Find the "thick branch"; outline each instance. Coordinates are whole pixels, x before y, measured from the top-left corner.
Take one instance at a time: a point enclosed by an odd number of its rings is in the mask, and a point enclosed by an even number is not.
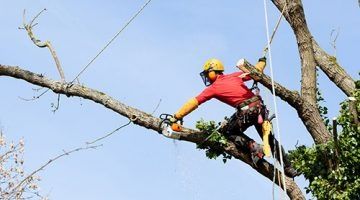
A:
[[[17,67],[0,65],[0,76],[9,76],[14,78],[21,79],[33,84],[51,89],[54,93],[63,94],[67,96],[75,96],[90,100],[100,104],[112,110],[117,113],[130,119],[136,124],[155,131],[159,131],[160,129],[159,125],[160,121],[159,118],[153,117],[152,115],[126,105],[107,95],[99,91],[76,84],[72,85],[65,83],[48,79],[40,75],[21,69]],[[274,168],[271,164],[265,161],[257,166],[254,166],[249,154],[239,150],[231,141],[226,147],[220,147],[214,146],[214,148],[222,148],[223,150],[236,158],[241,160],[249,165],[261,174],[272,180],[273,172]],[[192,142],[198,144],[203,143],[206,137],[206,134],[195,130],[184,128],[180,140]],[[287,177],[286,179],[287,189],[287,193],[291,199],[305,199],[296,183],[291,179]]]
[[[336,86],[340,88],[348,97],[350,97],[355,89],[355,83],[354,81],[338,63],[335,57],[331,56],[322,49],[315,40],[314,38],[312,41],[314,52],[314,54],[317,64],[320,68]]]

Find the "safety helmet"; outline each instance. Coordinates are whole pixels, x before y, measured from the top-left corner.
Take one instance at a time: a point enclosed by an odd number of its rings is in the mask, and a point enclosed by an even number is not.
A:
[[[218,73],[222,73],[224,71],[224,67],[221,61],[217,59],[213,58],[206,61],[203,67],[203,71],[200,74],[201,77],[205,85],[207,86],[211,85],[214,80],[215,80]]]

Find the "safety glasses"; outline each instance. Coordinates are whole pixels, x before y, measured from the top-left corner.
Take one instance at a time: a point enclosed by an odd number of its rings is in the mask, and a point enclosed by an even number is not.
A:
[[[211,84],[211,83],[208,77],[208,75],[209,71],[207,70],[205,70],[201,72],[200,75],[205,85],[206,86],[212,85]]]

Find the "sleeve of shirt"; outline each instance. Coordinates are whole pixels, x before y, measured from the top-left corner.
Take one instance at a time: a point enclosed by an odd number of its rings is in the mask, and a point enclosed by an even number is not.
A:
[[[213,87],[210,86],[208,87],[204,90],[199,95],[195,97],[198,102],[198,106],[199,105],[209,100],[215,96],[215,91]]]
[[[249,76],[251,75],[246,75],[246,76],[241,79],[245,82],[246,81],[252,80],[253,79]],[[237,76],[240,76],[245,73],[241,70],[238,72],[233,73]]]

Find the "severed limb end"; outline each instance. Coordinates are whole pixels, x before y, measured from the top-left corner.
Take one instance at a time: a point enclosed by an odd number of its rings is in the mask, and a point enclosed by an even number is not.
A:
[[[261,73],[262,74],[264,69],[266,65],[266,58],[264,57],[262,58],[260,58],[257,64],[253,67],[252,66],[248,61],[242,58],[237,62],[236,67],[243,71],[244,73],[248,73],[251,77],[253,79],[256,81],[259,81],[261,78],[255,74]]]

